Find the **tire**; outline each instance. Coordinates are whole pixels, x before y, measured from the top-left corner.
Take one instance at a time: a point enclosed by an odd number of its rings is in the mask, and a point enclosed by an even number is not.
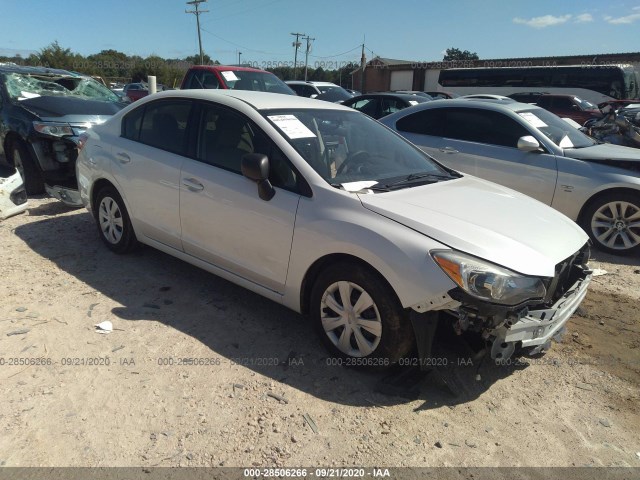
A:
[[[23,142],[16,140],[11,143],[11,156],[13,165],[22,177],[27,195],[35,195],[44,193],[44,182],[41,170]]]
[[[640,194],[636,195],[626,192],[606,194],[589,203],[584,212],[581,223],[582,228],[587,232],[595,247],[602,251],[613,254],[622,255],[634,254],[640,252]]]
[[[114,252],[120,254],[127,253],[135,249],[137,245],[137,240],[127,211],[124,203],[121,197],[115,188],[111,186],[106,186],[99,191],[96,196],[94,212],[94,216],[100,236],[108,248]]]
[[[415,339],[408,314],[403,308],[389,285],[377,272],[354,263],[345,263],[334,264],[321,272],[312,289],[310,306],[311,318],[318,333],[327,349],[335,356],[348,361],[347,366],[388,366],[407,354],[415,346]],[[350,296],[348,308],[345,312],[342,296]],[[364,309],[358,310],[358,300],[365,301]]]

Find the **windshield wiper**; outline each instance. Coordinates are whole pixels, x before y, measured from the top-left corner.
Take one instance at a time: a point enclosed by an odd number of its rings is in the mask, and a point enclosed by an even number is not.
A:
[[[445,175],[430,173],[421,173],[419,174],[411,174],[400,180],[393,182],[385,184],[380,185],[380,186],[388,189],[396,187],[400,187],[408,185],[418,180],[430,179],[424,183],[435,183],[439,181],[450,180],[457,177],[455,177],[452,175]]]

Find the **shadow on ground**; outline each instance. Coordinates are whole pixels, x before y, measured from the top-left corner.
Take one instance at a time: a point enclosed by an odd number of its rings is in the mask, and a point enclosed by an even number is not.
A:
[[[464,403],[475,399],[499,379],[509,376],[517,367],[496,366],[489,359],[479,366],[468,344],[449,334],[449,328],[440,328],[436,339],[437,347],[433,354],[437,364],[434,372],[423,376],[410,367],[399,367],[391,371],[362,371],[337,365],[337,360],[328,357],[309,322],[297,313],[193,266],[151,248],[144,247],[132,254],[124,256],[113,254],[103,246],[92,218],[86,211],[71,215],[54,216],[23,225],[15,229],[15,234],[39,255],[54,262],[58,267],[122,306],[111,309],[113,314],[126,322],[155,320],[187,334],[203,344],[213,352],[229,359],[236,359],[255,372],[325,400],[347,405],[396,404],[409,401],[401,396],[374,394],[384,378],[392,382],[400,376],[398,392],[409,391],[417,383],[421,386],[417,399],[423,402],[419,410]],[[56,203],[33,210],[30,215],[49,215],[70,210]],[[479,372],[482,380],[475,380]]]

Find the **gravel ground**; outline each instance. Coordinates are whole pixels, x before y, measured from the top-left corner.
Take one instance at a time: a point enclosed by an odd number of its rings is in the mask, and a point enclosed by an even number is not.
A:
[[[0,222],[1,262],[0,293],[0,466],[13,466],[501,466],[640,466],[639,408],[640,347],[640,259],[596,254],[591,266],[608,272],[595,278],[585,301],[570,323],[568,335],[543,358],[515,360],[508,366],[478,363],[464,344],[441,331],[436,352],[444,365],[420,381],[420,394],[412,400],[375,393],[384,372],[364,372],[333,365],[305,319],[287,309],[149,247],[128,256],[113,255],[101,244],[91,216],[84,210],[71,210],[51,199],[32,199],[27,213]],[[100,335],[93,325],[107,320],[113,322],[114,332]]]

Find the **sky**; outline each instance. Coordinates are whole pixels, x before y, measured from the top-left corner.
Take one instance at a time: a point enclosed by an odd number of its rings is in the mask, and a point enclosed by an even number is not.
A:
[[[640,1],[592,0],[448,0],[346,0],[209,0],[199,8],[209,11],[200,16],[204,53],[224,64],[237,63],[239,51],[241,62],[250,61],[263,68],[271,66],[267,63],[293,63],[294,52],[292,33],[304,33],[313,38],[309,61],[310,66],[339,67],[351,61],[359,62],[363,42],[367,60],[375,56],[421,62],[441,60],[446,49],[453,47],[478,53],[480,59],[632,52],[640,51]],[[50,0],[0,0],[0,55],[29,55],[56,41],[63,47],[85,56],[109,49],[144,57],[154,53],[164,58],[181,58],[198,53],[198,40],[195,15],[184,12],[191,7],[181,0],[67,0],[54,2]],[[304,59],[304,49],[299,51],[298,60]]]

